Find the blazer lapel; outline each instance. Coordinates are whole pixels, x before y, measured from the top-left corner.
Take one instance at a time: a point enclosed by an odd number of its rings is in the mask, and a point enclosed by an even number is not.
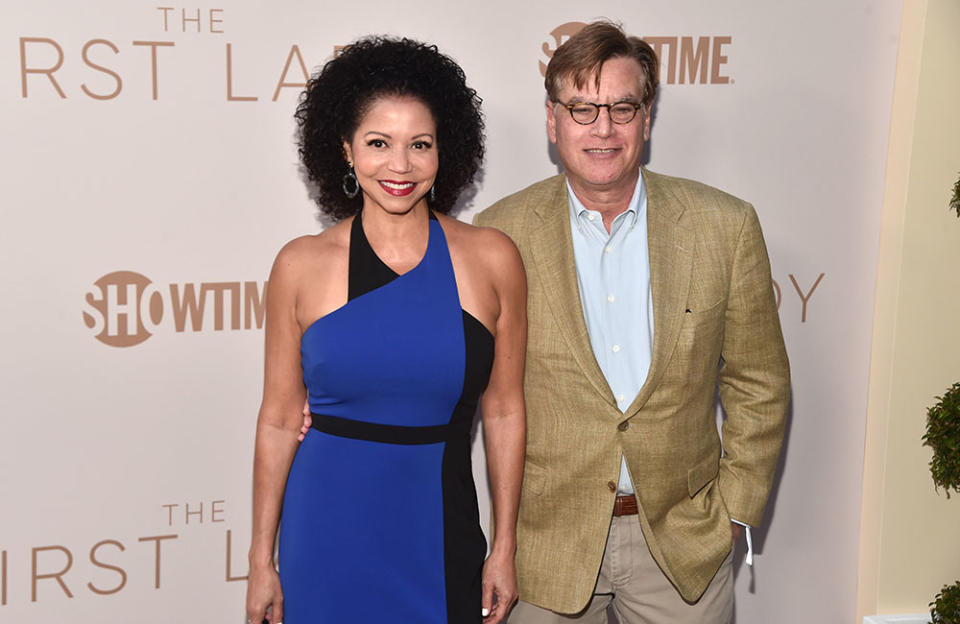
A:
[[[682,201],[674,195],[659,176],[642,169],[647,195],[648,240],[651,286],[654,314],[654,334],[651,365],[645,382],[625,415],[630,418],[640,410],[657,387],[676,344],[684,316],[686,300],[691,279],[694,237],[692,230],[686,227],[682,219],[684,208]]]
[[[565,176],[558,176],[559,183],[552,194],[534,206],[534,211],[538,219],[530,239],[531,255],[535,263],[527,269],[542,281],[549,307],[574,358],[588,380],[605,401],[615,406],[616,402],[604,376],[594,356],[583,314],[577,279],[569,214],[569,202]]]

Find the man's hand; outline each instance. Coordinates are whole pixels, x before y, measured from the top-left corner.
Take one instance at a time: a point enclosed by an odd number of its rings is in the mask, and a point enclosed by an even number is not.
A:
[[[733,539],[733,544],[735,545],[739,539],[743,531],[744,526],[735,522],[731,522]]]
[[[298,437],[298,441],[302,442],[306,434],[311,427],[312,423],[311,411],[310,410],[309,401],[306,400],[303,409],[303,423]]]

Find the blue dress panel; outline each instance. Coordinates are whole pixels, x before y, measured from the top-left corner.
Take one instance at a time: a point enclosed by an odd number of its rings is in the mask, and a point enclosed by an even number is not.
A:
[[[481,570],[487,544],[481,531],[470,458],[470,434],[477,401],[487,383],[493,359],[494,338],[480,322],[462,310],[446,240],[439,222],[431,213],[427,250],[420,264],[398,276],[376,256],[364,234],[359,214],[351,227],[348,303],[310,325],[301,338],[301,358],[314,423],[295,455],[286,486],[279,537],[279,567],[284,597],[284,621],[288,624],[464,624],[480,622]]]

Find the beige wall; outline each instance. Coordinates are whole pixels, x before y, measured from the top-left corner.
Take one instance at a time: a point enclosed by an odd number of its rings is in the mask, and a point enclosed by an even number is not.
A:
[[[193,622],[242,623],[246,551],[249,546],[252,444],[262,379],[262,293],[273,256],[287,240],[320,229],[297,163],[292,119],[304,71],[325,62],[337,47],[365,33],[394,33],[431,41],[458,60],[484,101],[488,139],[482,182],[459,216],[466,221],[487,205],[557,171],[545,134],[542,65],[576,25],[606,14],[660,49],[662,78],[649,150],[651,170],[706,182],[753,203],[763,224],[792,371],[793,396],[788,438],[765,519],[754,531],[755,571],[736,559],[737,624],[848,623],[855,617],[865,419],[883,188],[903,0],[772,2],[767,0],[663,1],[444,2],[437,0],[334,2],[233,0],[208,7],[113,0],[79,3],[62,0],[0,1],[0,86],[0,502],[0,622],[95,624],[106,622],[167,623],[189,613]],[[490,512],[481,439],[473,451],[483,519]]]
[[[941,586],[960,578],[960,496],[949,499],[935,492],[928,468],[931,452],[919,442],[924,430],[926,408],[954,382],[960,381],[960,301],[957,272],[960,261],[960,220],[947,209],[951,189],[960,171],[960,19],[960,4],[955,0],[906,1],[896,79],[881,239],[867,425],[859,586],[859,616],[880,613],[924,612]]]

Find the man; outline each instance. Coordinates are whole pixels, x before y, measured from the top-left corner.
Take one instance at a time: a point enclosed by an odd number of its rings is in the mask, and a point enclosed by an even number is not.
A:
[[[720,191],[695,182],[655,174],[640,167],[658,81],[659,62],[650,46],[607,22],[595,22],[558,48],[546,70],[548,136],[556,147],[565,172],[507,197],[478,215],[475,223],[507,232],[520,249],[528,275],[528,342],[525,390],[528,423],[526,461],[518,527],[517,567],[521,601],[511,616],[511,624],[604,623],[611,604],[623,624],[729,622],[733,610],[732,543],[742,526],[760,523],[780,448],[789,393],[789,373],[761,231],[753,207]],[[726,413],[722,445],[716,429],[714,400],[717,389]]]

